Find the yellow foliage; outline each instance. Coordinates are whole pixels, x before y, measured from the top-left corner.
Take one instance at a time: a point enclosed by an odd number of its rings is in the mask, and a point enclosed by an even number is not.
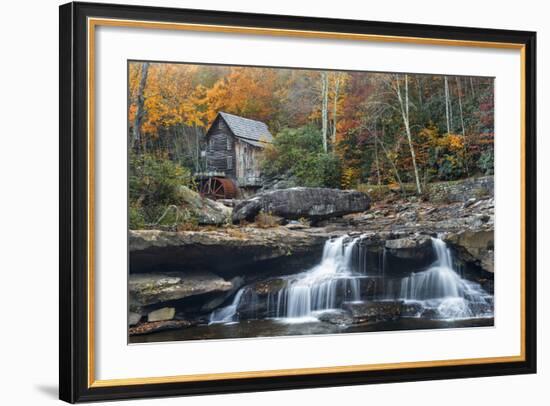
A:
[[[279,217],[275,216],[270,212],[264,212],[262,209],[259,214],[256,216],[254,221],[256,226],[260,228],[269,228],[276,227],[278,226],[281,219]]]
[[[355,186],[359,177],[359,172],[360,172],[358,168],[349,167],[344,169],[343,169],[341,177],[341,185],[342,189],[349,189]]]
[[[462,136],[461,135],[453,134],[449,134],[446,136],[447,140],[448,146],[451,151],[458,151],[463,149],[464,147],[464,140]]]

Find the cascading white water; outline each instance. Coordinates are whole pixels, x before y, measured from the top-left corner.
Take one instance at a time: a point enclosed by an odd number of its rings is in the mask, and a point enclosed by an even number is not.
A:
[[[316,321],[320,312],[342,309],[344,304],[364,301],[361,292],[361,280],[371,277],[376,278],[381,285],[383,293],[376,296],[377,300],[401,300],[406,303],[413,302],[419,307],[419,317],[429,310],[432,317],[444,319],[455,319],[477,317],[492,317],[492,303],[493,297],[484,291],[479,284],[462,278],[454,269],[451,252],[442,239],[432,237],[432,245],[437,259],[427,270],[398,279],[386,274],[387,250],[383,250],[378,269],[371,276],[367,269],[367,250],[361,244],[362,236],[352,238],[346,235],[341,237],[327,240],[324,247],[321,262],[311,269],[296,275],[281,278],[283,284],[281,288],[270,292],[260,299],[251,287],[243,287],[236,294],[230,305],[213,311],[210,316],[210,323],[229,323],[238,321],[239,306],[245,303],[247,308],[263,307],[267,316],[290,322]]]
[[[218,309],[214,310],[210,315],[209,324],[222,323],[228,323],[236,321],[237,310],[242,296],[245,291],[245,288],[241,288],[237,293],[234,298],[232,303],[225,307]]]
[[[404,278],[401,283],[401,299],[407,299],[417,300],[434,299],[448,297],[460,297],[464,296],[464,282],[452,268],[452,258],[450,252],[443,240],[432,237],[432,243],[437,259],[435,263],[426,271],[418,273],[414,273],[408,277]]]
[[[287,286],[277,293],[277,308],[275,312],[276,316],[290,319],[311,318],[316,311],[333,309],[337,307],[338,290],[340,289],[343,293],[344,300],[355,302],[360,301],[360,282],[358,276],[351,271],[354,248],[359,239],[351,239],[347,236],[343,236],[336,239],[326,241],[324,248],[321,263],[310,270],[293,279],[289,279]]]
[[[475,304],[490,304],[492,297],[483,290],[480,285],[462,278],[453,268],[453,263],[451,253],[444,241],[438,238],[432,238],[432,244],[437,258],[430,268],[423,272],[415,273],[402,279],[401,283],[400,298],[407,301],[417,301],[427,308],[433,309],[439,317],[448,319],[465,318],[473,317],[477,315],[473,308]]]

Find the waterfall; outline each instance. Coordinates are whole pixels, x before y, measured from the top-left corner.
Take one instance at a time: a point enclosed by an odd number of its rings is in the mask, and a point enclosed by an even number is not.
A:
[[[288,322],[316,321],[321,312],[344,309],[346,303],[365,303],[366,299],[373,300],[401,301],[414,304],[418,310],[417,317],[423,317],[445,319],[455,319],[477,317],[492,317],[493,296],[485,292],[479,284],[462,278],[455,270],[451,252],[442,239],[432,237],[432,246],[437,259],[424,271],[410,274],[401,278],[392,277],[385,248],[379,255],[377,270],[373,271],[369,270],[367,256],[368,246],[362,243],[363,236],[353,237],[345,235],[325,242],[320,263],[312,268],[301,273],[280,278],[282,283],[281,287],[260,297],[251,285],[243,287],[237,292],[230,305],[214,310],[210,316],[210,323],[231,323],[239,320],[239,305],[241,312],[245,309],[246,317],[257,317],[254,309],[262,308],[263,317],[274,318]],[[366,298],[361,289],[361,281],[367,278],[376,278],[382,291]]]
[[[360,238],[350,239],[347,235],[332,240],[328,240],[325,244],[321,263],[308,271],[288,280],[287,286],[277,293],[277,308],[275,312],[277,317],[290,318],[312,318],[316,311],[335,309],[339,305],[336,300],[341,296],[345,301],[356,302],[360,301],[360,286],[359,275],[355,275],[351,270],[353,265],[354,249]],[[339,291],[344,293],[338,296]]]
[[[222,308],[214,310],[210,315],[209,324],[222,323],[228,323],[236,321],[237,311],[241,298],[246,289],[244,286],[243,288],[239,289],[233,300],[232,304]]]
[[[453,262],[450,250],[446,245],[444,241],[438,238],[432,238],[432,243],[437,260],[426,271],[415,273],[402,279],[401,283],[400,298],[406,301],[418,301],[426,308],[434,310],[439,317],[451,319],[472,317],[477,316],[475,309],[475,304],[492,304],[492,296],[487,294],[480,285],[462,278],[453,268]]]

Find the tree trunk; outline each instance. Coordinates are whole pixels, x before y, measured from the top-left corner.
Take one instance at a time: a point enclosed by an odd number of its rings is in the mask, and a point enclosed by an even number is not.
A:
[[[322,117],[322,133],[323,147],[325,154],[328,150],[327,146],[328,126],[328,76],[326,72],[321,72],[322,90],[322,109],[321,113]]]
[[[375,139],[380,145],[387,159],[391,166],[394,171],[395,175],[400,187],[402,194],[405,194],[405,190],[399,174],[398,170],[390,156],[383,142],[380,140],[375,131]],[[384,126],[383,128],[383,135],[384,133]]]
[[[458,97],[460,117],[464,147],[463,149],[464,157],[464,163],[466,171],[466,173],[469,177],[469,170],[467,160],[467,141],[465,131],[464,119],[463,116],[462,97],[461,92],[462,94],[462,88],[461,86],[459,77],[455,77],[456,80]]]
[[[457,86],[458,99],[459,103],[460,121],[461,122],[462,134],[465,140],[465,129],[463,115],[462,101],[461,92],[461,87],[460,82],[458,77],[455,77]]]
[[[377,183],[380,187],[381,183],[380,170],[378,152],[378,144],[375,138],[375,159],[377,175]]]
[[[336,144],[337,126],[337,107],[339,94],[340,80],[340,74],[336,75],[334,92],[333,109],[333,114],[332,143],[332,147],[334,151],[334,149]]]
[[[377,132],[378,130],[375,123],[374,130],[374,157],[376,165],[376,175],[379,187],[381,183],[380,178],[380,162],[378,159],[378,141],[377,143],[378,136]]]
[[[409,113],[409,104],[408,81],[408,76],[409,75],[405,74],[405,100],[403,100],[401,93],[399,82],[399,77],[396,77],[396,91],[398,98],[401,110],[403,120],[405,127],[407,138],[412,160],[416,184],[418,194],[422,194],[419,175],[416,160],[416,156],[413,144],[412,143],[412,136],[410,128]]]
[[[417,77],[418,96],[420,111],[423,111],[423,97],[422,99],[423,88],[422,83],[423,85],[423,78],[421,77]]]
[[[196,173],[200,172],[200,149],[199,132],[198,128],[195,123],[194,125],[195,139],[195,158],[196,156],[195,171]]]
[[[444,81],[445,97],[446,117],[447,130],[447,134],[451,133],[450,115],[449,106],[449,92],[448,81],[447,76],[444,76]]]
[[[141,129],[143,118],[145,114],[144,101],[145,103],[144,90],[146,85],[149,66],[149,62],[144,62],[141,67],[141,75],[138,90],[136,104],[136,111],[133,126],[133,141],[132,145],[133,147],[137,142],[137,146],[144,145],[141,138]]]

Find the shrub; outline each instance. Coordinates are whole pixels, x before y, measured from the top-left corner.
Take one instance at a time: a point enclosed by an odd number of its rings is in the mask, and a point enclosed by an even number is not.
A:
[[[131,229],[141,229],[145,228],[146,221],[144,215],[142,208],[138,204],[134,203],[130,203],[128,216],[129,224]]]
[[[461,162],[455,155],[445,154],[441,159],[439,164],[438,173],[438,178],[441,180],[452,180],[460,178],[463,174],[464,169]]]
[[[145,228],[149,226],[175,226],[181,222],[190,221],[188,213],[182,211],[179,207],[182,202],[182,196],[177,192],[180,185],[192,186],[193,182],[190,171],[164,157],[150,154],[137,155],[130,157],[129,178],[129,224],[132,229]]]
[[[339,187],[341,178],[341,167],[339,158],[334,153],[327,153],[323,152],[321,132],[313,126],[307,126],[296,129],[284,129],[275,136],[273,144],[265,149],[262,165],[264,171],[268,176],[272,176],[289,174],[295,177],[299,186],[320,187]]]
[[[192,184],[192,178],[189,169],[183,167],[166,158],[148,154],[138,156],[134,156],[130,161],[129,176],[130,200],[133,202],[139,202],[144,206],[154,206],[175,204],[179,203],[178,190],[178,186],[183,185],[188,186]]]
[[[257,227],[264,228],[270,228],[278,226],[281,220],[281,218],[273,215],[269,212],[264,212],[262,209],[255,218],[255,223]]]
[[[494,154],[492,149],[489,149],[483,152],[482,152],[479,159],[478,164],[479,169],[486,175],[492,175],[494,172]]]
[[[356,186],[357,186],[357,181],[359,178],[359,169],[351,167],[347,167],[342,171],[341,178],[341,185],[342,189],[350,189]]]

